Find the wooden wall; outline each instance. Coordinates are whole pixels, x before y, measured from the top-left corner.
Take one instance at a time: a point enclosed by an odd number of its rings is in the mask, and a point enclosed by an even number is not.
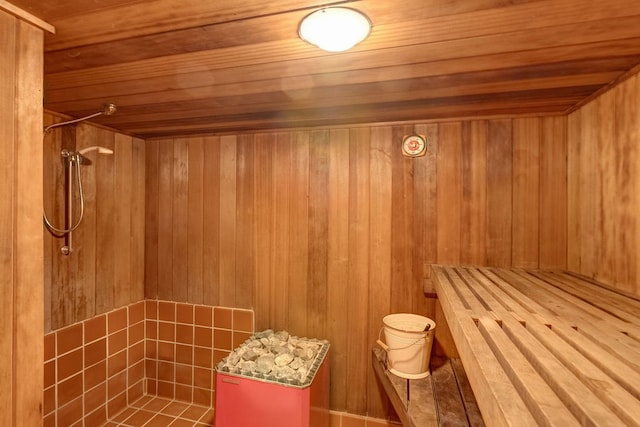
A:
[[[43,334],[42,249],[43,236],[41,218],[42,194],[42,155],[41,142],[42,118],[42,73],[43,31],[5,12],[0,4],[0,139],[2,146],[0,150],[0,383],[0,426],[36,426],[42,423]]]
[[[382,316],[392,312],[419,312],[439,320],[434,300],[425,299],[422,286],[430,263],[566,268],[566,117],[551,117],[416,124],[412,126],[380,126],[147,141],[145,297],[256,309],[256,329],[285,329],[296,335],[330,339],[332,347],[332,409],[383,417],[387,413],[370,368],[370,352],[379,333]],[[402,136],[413,132],[428,135],[428,155],[414,159],[403,158],[400,148]]]
[[[589,276],[624,291],[640,296],[640,108],[640,78],[637,74],[570,115],[568,119],[568,211],[569,219],[568,242],[568,266],[570,270]]]
[[[93,164],[82,167],[82,182],[85,201],[84,217],[80,226],[72,234],[72,253],[68,256],[62,255],[60,249],[64,244],[64,239],[54,238],[49,232],[45,232],[45,331],[48,332],[134,302],[144,298],[144,233],[145,141],[83,123],[53,128],[44,139],[44,206],[48,217],[57,228],[64,228],[64,199],[65,177],[64,167],[60,153],[62,149],[75,150],[98,145],[114,150],[114,155],[99,154],[94,151],[86,154]],[[74,174],[74,222],[79,214],[79,201]],[[62,121],[60,117],[45,113],[45,125]]]

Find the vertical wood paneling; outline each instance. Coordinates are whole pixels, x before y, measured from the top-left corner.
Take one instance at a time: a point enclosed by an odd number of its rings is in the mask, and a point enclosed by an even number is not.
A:
[[[257,257],[256,258],[255,306],[268,307],[270,309],[255,313],[257,330],[262,330],[271,327],[278,329],[284,329],[284,322],[277,323],[272,319],[273,307],[271,297],[274,296],[273,302],[276,303],[277,299],[282,299],[282,295],[277,295],[274,288],[281,284],[275,281],[275,272],[276,266],[274,262],[277,249],[275,244],[276,232],[276,218],[280,221],[286,222],[287,218],[276,217],[275,191],[274,168],[277,134],[257,134],[255,138],[255,164],[258,165],[255,170],[255,215],[256,233],[255,240]]]
[[[116,208],[115,177],[115,167],[113,157],[107,160],[96,162],[94,172],[100,179],[96,181],[96,246],[100,251],[96,256],[96,295],[95,300],[96,314],[107,312],[115,307],[115,291],[114,287],[115,277],[115,255],[120,243],[115,237],[115,232],[117,225],[114,220]],[[115,151],[115,134],[106,130],[98,129],[96,141],[99,145]]]
[[[614,210],[618,208],[621,193],[618,189],[618,176],[616,164],[618,158],[625,159],[624,149],[619,149],[624,146],[624,142],[616,138],[616,99],[614,91],[609,91],[601,96],[595,105],[600,123],[595,134],[597,141],[595,149],[592,178],[601,183],[601,193],[599,197],[602,208],[592,207],[600,212],[610,209]],[[598,224],[594,224],[596,228],[595,232],[601,237],[601,248],[596,259],[594,258],[593,275],[608,283],[616,283],[617,267],[617,242],[619,238],[618,230],[621,224],[616,214],[602,214],[597,217]],[[616,140],[615,144],[606,142]],[[612,169],[617,171],[610,174]]]
[[[487,244],[487,261],[490,266],[511,266],[512,238],[512,193],[513,189],[512,176],[512,121],[507,119],[501,120],[490,120],[489,126],[487,161],[487,219],[488,223]]]
[[[61,149],[77,150],[98,145],[115,150],[112,155],[89,151],[84,155],[92,162],[82,166],[81,173],[84,203],[84,214],[81,224],[72,234],[72,253],[67,257],[59,251],[65,240],[54,238],[49,232],[45,232],[45,331],[54,330],[95,315],[142,299],[145,291],[155,298],[157,285],[157,226],[158,208],[157,176],[147,181],[145,174],[147,161],[152,175],[157,167],[157,145],[150,143],[156,150],[151,150],[147,159],[144,141],[83,123],[73,126],[65,126],[52,129],[44,139],[44,162],[46,173],[44,181],[44,205],[48,216],[57,227],[64,227],[64,166],[60,154]],[[74,223],[79,218],[80,202],[76,177],[74,172],[73,187]],[[45,114],[46,123],[61,122],[63,118]],[[155,257],[145,261],[145,245]],[[153,205],[155,199],[155,207],[149,210],[147,223],[145,204]],[[145,201],[145,188],[148,184],[150,200]]]
[[[272,327],[279,329],[286,329],[289,322],[288,306],[289,302],[289,289],[291,285],[289,273],[289,267],[292,257],[292,249],[290,242],[293,231],[291,225],[294,220],[291,215],[291,208],[292,198],[291,193],[293,184],[290,179],[292,169],[293,139],[292,134],[277,134],[273,162],[273,183],[274,217],[272,221],[274,230],[273,239],[273,275],[269,298],[271,302],[269,315]]]
[[[0,10],[0,131],[3,151],[0,155],[0,253],[0,369],[0,424],[8,426],[42,425],[43,338],[43,281],[44,273],[42,216],[43,196],[42,102],[43,36],[42,31]]]
[[[350,217],[349,232],[349,264],[348,321],[346,331],[350,331],[347,353],[347,398],[346,411],[363,414],[367,409],[367,397],[364,391],[367,381],[369,352],[361,349],[367,349],[370,339],[364,334],[356,332],[369,329],[369,319],[368,315],[369,307],[368,295],[369,291],[369,261],[370,193],[370,151],[371,131],[367,128],[351,129],[349,144],[350,148],[349,161],[349,213]]]
[[[53,261],[52,253],[53,253],[52,239],[47,239],[47,233],[45,232],[43,248],[44,260],[43,268],[44,278],[44,284],[52,283]],[[52,286],[44,286],[44,330],[47,331],[51,330],[52,316]],[[43,182],[52,182],[55,170],[53,162],[43,161]],[[50,192],[43,191],[43,214],[50,215],[53,196]],[[48,138],[43,136],[43,159],[53,158],[53,144],[47,144],[47,138],[50,142],[50,136]],[[43,120],[43,127],[48,126],[54,122],[54,118],[46,113]],[[0,251],[0,252],[7,255],[8,251]],[[9,181],[2,178],[2,183]],[[1,171],[8,171],[8,168]],[[6,208],[8,205],[2,205]],[[6,244],[10,243],[7,240]]]
[[[579,180],[581,172],[580,168],[582,132],[581,126],[582,120],[582,110],[578,110],[570,115],[567,119],[567,225],[567,268],[571,271],[580,272],[580,210],[579,212],[581,186]]]
[[[439,132],[437,123],[428,125],[415,125],[415,133],[426,136],[427,144],[427,154],[414,164],[414,197],[415,203],[414,210],[417,220],[415,226],[416,250],[415,255],[418,259],[414,263],[416,278],[422,282],[422,287],[415,292],[420,292],[431,279],[431,271],[430,264],[436,262],[438,251],[438,240],[435,232],[438,220],[437,170]],[[423,313],[431,315],[435,312],[435,298],[419,298],[414,303],[414,313]]]
[[[172,183],[174,161],[173,163],[173,143],[166,142],[159,144],[158,161],[163,166],[158,168],[158,255],[157,297],[160,299],[171,300],[173,296],[173,227],[173,181]]]
[[[51,271],[51,283],[56,286],[48,286],[51,290],[51,322],[53,327],[57,328],[61,325],[69,324],[75,320],[74,314],[77,310],[74,307],[76,282],[70,272],[70,266],[73,262],[66,257],[62,256],[60,251],[64,243],[64,239],[53,239],[48,232],[45,236],[45,245],[51,248],[52,259],[57,262],[53,263]],[[62,165],[61,152],[63,148],[74,149],[69,141],[75,140],[76,134],[75,129],[61,129],[60,132],[55,132],[47,136],[44,141],[45,145],[49,142],[54,150],[44,154],[51,154],[51,163],[55,169],[52,175],[51,185],[45,190],[51,208],[47,209],[48,217],[53,226],[60,229],[65,229],[65,216],[64,212],[65,194],[65,170]],[[91,191],[91,182],[89,186]]]
[[[600,280],[625,292],[640,295],[640,290],[638,282],[640,265],[638,250],[640,239],[640,226],[637,221],[640,208],[640,170],[637,166],[640,162],[640,123],[638,119],[638,100],[640,93],[637,74],[568,116],[568,208],[569,222],[568,245],[568,265],[571,270]]]
[[[415,133],[426,137],[427,145],[427,152],[424,157],[414,159],[413,165],[414,169],[414,186],[413,190],[414,196],[414,231],[413,236],[414,242],[413,265],[414,276],[418,282],[413,290],[412,307],[411,312],[418,313],[433,317],[435,310],[435,298],[424,298],[424,286],[426,281],[430,280],[431,264],[436,262],[437,256],[437,235],[435,231],[437,226],[437,167],[438,145],[438,124],[420,125],[414,127]]]
[[[219,259],[219,303],[224,306],[233,306],[235,302],[236,244],[236,182],[237,140],[236,136],[223,136],[220,142],[220,194]]]
[[[14,283],[15,279],[13,274],[14,268],[14,189],[15,165],[14,160],[15,140],[15,122],[16,118],[14,112],[16,76],[16,19],[0,11],[0,53],[3,59],[0,63],[0,83],[2,90],[0,94],[0,111],[7,112],[0,117],[0,138],[7,145],[4,150],[0,150],[0,197],[4,202],[0,204],[0,270],[0,303],[3,309],[0,313],[0,382],[3,397],[0,401],[0,425],[11,426],[13,422],[13,413],[14,393],[13,386],[15,375],[13,364],[14,354],[13,338],[14,334]]]
[[[439,128],[439,146],[437,168],[437,180],[438,184],[437,201],[438,222],[437,231],[437,262],[444,264],[456,264],[460,263],[461,231],[460,227],[462,206],[462,144],[461,123],[443,123]]]
[[[182,302],[188,300],[188,239],[188,193],[189,173],[188,169],[189,165],[187,140],[183,139],[175,139],[173,145],[172,190],[172,196],[170,205],[172,222],[172,240],[168,243],[170,246],[170,252],[174,260],[179,257],[185,262],[172,263],[172,300]]]
[[[578,209],[579,221],[578,237],[582,243],[579,247],[579,271],[588,276],[595,277],[602,236],[600,233],[596,233],[596,227],[599,227],[600,210],[596,203],[601,198],[602,184],[600,177],[601,172],[596,159],[599,151],[598,129],[594,127],[584,127],[581,132],[581,148],[580,165],[579,186],[582,190],[580,194]],[[598,122],[598,103],[590,103],[582,109],[583,120],[594,123]]]
[[[235,285],[230,283],[235,289],[235,299],[231,305],[235,307],[246,308],[252,308],[254,295],[255,271],[256,260],[255,255],[255,234],[254,191],[256,166],[254,162],[254,139],[252,135],[238,136],[237,153],[236,204],[236,224],[237,230],[236,234],[235,275]]]
[[[146,143],[145,152],[145,230],[144,239],[146,256],[144,262],[144,294],[146,298],[158,298],[158,293],[159,233],[159,196],[160,192],[159,181],[159,168],[160,164],[159,153],[159,147],[160,145],[158,141],[150,141]]]
[[[131,142],[132,158],[132,181],[130,185],[131,197],[131,206],[130,210],[131,218],[131,234],[130,238],[131,252],[131,281],[129,289],[130,293],[130,303],[144,299],[145,261],[144,257],[145,251],[145,178],[146,174],[145,161],[145,141],[134,137]]]
[[[306,284],[309,258],[308,253],[308,218],[309,162],[309,132],[295,132],[292,137],[291,145],[292,151],[291,156],[289,210],[290,229],[289,240],[289,269],[287,303],[284,308],[287,312],[288,323],[292,328],[294,334],[303,336],[307,326],[307,308],[308,288]],[[300,285],[305,282],[305,286]]]
[[[539,184],[540,156],[539,152],[540,146],[540,120],[536,118],[525,118],[513,120],[513,202],[512,245],[512,266],[534,268],[538,266],[539,244]]]
[[[540,249],[539,264],[540,268],[567,268],[567,235],[568,231],[567,214],[567,140],[567,117],[546,117],[541,119],[542,123],[542,133],[540,143],[540,198],[539,245]]]
[[[349,166],[350,162],[349,145],[345,143],[349,138],[349,130],[345,129],[331,130],[329,150],[328,193],[328,232],[327,255],[328,259],[327,276],[328,286],[327,329],[327,338],[331,344],[331,358],[332,362],[331,377],[331,383],[334,390],[331,394],[331,407],[337,410],[344,411],[346,407],[347,363],[347,353],[349,338],[344,332],[348,324],[349,234],[349,210],[344,208],[349,205]]]
[[[485,241],[487,234],[487,137],[488,129],[486,121],[472,121],[462,123],[462,195],[463,199],[461,215],[461,263],[471,265],[486,265],[486,248]]]
[[[456,355],[435,299],[424,299],[423,278],[430,262],[509,265],[513,253],[524,263],[534,262],[545,253],[545,261],[564,268],[566,239],[548,243],[525,236],[534,248],[517,247],[511,233],[524,233],[527,224],[542,231],[544,221],[566,224],[566,210],[560,209],[534,225],[525,209],[540,210],[546,186],[558,185],[545,200],[546,204],[560,203],[564,193],[556,182],[564,179],[565,167],[540,154],[541,146],[552,144],[556,134],[566,130],[563,120],[533,119],[514,124],[514,119],[302,131],[186,139],[189,154],[205,150],[201,173],[187,174],[189,181],[203,179],[203,229],[204,302],[255,308],[257,328],[284,329],[295,335],[330,339],[332,347],[332,381],[331,404],[333,409],[384,417],[389,412],[370,370],[370,350],[378,336],[384,315],[401,310],[420,313],[436,319],[442,329],[437,334],[436,350]],[[163,140],[159,157],[149,145],[148,168],[154,174],[174,176],[174,140]],[[428,136],[428,155],[413,159],[403,158],[400,148],[401,137],[414,132]],[[147,187],[147,191],[175,191],[175,183],[162,183]],[[168,265],[188,262],[190,255],[174,251]],[[156,223],[158,238],[173,232]],[[196,226],[187,239],[198,242]],[[566,152],[562,142],[550,152]],[[185,284],[174,282],[169,294]],[[146,254],[154,262],[160,255]],[[544,224],[546,231],[559,226]]]
[[[615,192],[617,204],[612,201],[613,215],[616,219],[617,228],[615,233],[617,252],[615,259],[615,283],[628,292],[638,292],[640,288],[638,272],[640,261],[640,256],[619,256],[619,254],[638,254],[640,249],[640,224],[638,224],[638,215],[640,211],[640,147],[640,126],[639,122],[640,110],[638,103],[640,91],[640,78],[636,75],[628,80],[623,87],[619,87],[615,92],[615,137],[606,141],[615,141],[617,167],[615,169],[615,188],[602,188],[606,192]],[[609,205],[602,203],[605,207]]]
[[[368,292],[369,306],[368,320],[369,326],[367,348],[373,348],[379,332],[381,319],[391,312],[392,297],[396,292],[397,283],[392,281],[392,249],[388,244],[391,240],[394,217],[392,213],[392,202],[393,198],[392,189],[393,151],[398,145],[392,143],[398,140],[393,138],[393,129],[389,127],[378,127],[371,129],[370,187],[370,201],[369,205],[370,215],[369,270],[370,275]],[[367,379],[368,387],[368,402],[367,406],[370,416],[385,418],[388,403],[378,391],[378,385],[373,370],[369,370]],[[410,270],[413,277],[412,265],[405,260],[405,269]],[[409,297],[405,302],[405,307],[409,306],[413,299]],[[416,288],[412,282],[411,286],[403,286],[410,291]],[[413,251],[408,256],[413,257]]]
[[[391,140],[397,143],[392,144],[395,149],[391,150],[392,173],[391,177],[392,193],[391,220],[391,281],[393,288],[391,295],[391,311],[398,312],[407,312],[412,310],[412,291],[415,287],[417,281],[414,275],[412,265],[409,261],[413,259],[414,249],[413,239],[411,237],[414,232],[413,226],[414,222],[413,213],[413,160],[403,156],[400,143],[405,135],[413,134],[412,126],[398,126],[392,128]],[[370,191],[378,191],[375,187]]]
[[[203,260],[204,266],[203,277],[204,285],[203,294],[204,304],[219,305],[220,271],[220,244],[221,204],[220,174],[221,148],[220,137],[211,136],[204,138],[204,165],[203,228],[203,241],[205,242],[203,250]]]
[[[113,159],[115,166],[114,191],[118,198],[118,202],[114,205],[115,211],[114,220],[116,225],[114,231],[115,242],[114,253],[114,267],[115,271],[114,292],[114,307],[126,306],[130,301],[131,273],[131,265],[132,257],[130,241],[132,230],[131,218],[132,194],[131,190],[133,181],[132,158],[132,138],[118,133],[115,137]],[[96,162],[102,161],[104,156],[93,152]]]
[[[307,330],[311,336],[326,336],[327,332],[326,318],[327,308],[328,218],[328,203],[329,145],[329,130],[311,131],[309,149],[309,191],[308,238],[309,246],[308,277],[307,281],[308,285],[307,305],[308,309]]]
[[[13,367],[15,374],[13,381],[14,394],[13,411],[14,418],[13,425],[38,425],[41,420],[43,363],[43,327],[43,236],[41,210],[43,204],[42,145],[42,111],[43,35],[42,31],[22,21],[17,21],[16,35],[17,39],[16,62],[15,120],[14,149],[15,174],[14,181],[14,228],[13,274],[14,282],[13,305],[14,322],[12,331],[14,351]]]
[[[187,300],[192,303],[199,304],[204,303],[203,260],[204,243],[203,236],[203,204],[204,196],[203,192],[204,176],[204,148],[202,138],[196,138],[189,141],[187,148],[188,166],[188,184],[187,195],[188,199],[187,216],[187,257],[188,261],[187,276]]]

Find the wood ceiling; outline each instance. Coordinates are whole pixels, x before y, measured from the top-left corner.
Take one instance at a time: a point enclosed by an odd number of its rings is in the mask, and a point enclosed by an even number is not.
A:
[[[99,111],[104,103],[117,103],[118,111],[114,116],[98,118],[94,121],[143,138],[206,133],[223,133],[298,127],[420,120],[508,114],[553,114],[565,112],[640,63],[640,0],[370,0],[348,1],[293,0],[11,0],[13,4],[56,26],[56,34],[45,37],[45,109],[78,117]],[[310,11],[332,4],[357,8],[369,16],[374,26],[370,37],[350,51],[339,54],[323,52],[297,38],[298,23]]]

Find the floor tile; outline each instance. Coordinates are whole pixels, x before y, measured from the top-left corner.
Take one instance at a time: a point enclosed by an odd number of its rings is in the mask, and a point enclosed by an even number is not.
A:
[[[173,400],[161,397],[144,395],[108,421],[103,427],[211,427],[213,424],[213,408],[176,400]]]

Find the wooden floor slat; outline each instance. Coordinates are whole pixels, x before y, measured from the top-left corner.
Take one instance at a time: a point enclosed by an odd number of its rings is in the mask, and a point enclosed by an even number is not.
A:
[[[374,371],[400,419],[404,426],[425,427],[429,426],[448,427],[485,427],[465,371],[459,359],[447,359],[433,356],[430,361],[430,375],[421,379],[408,380],[390,373],[386,368],[386,355],[379,347],[372,350],[372,362]]]
[[[483,420],[474,395],[468,380],[468,377],[460,359],[455,358],[450,360],[450,362],[454,371],[455,375],[467,416],[470,427],[484,427],[485,424]]]
[[[433,359],[431,365],[431,381],[434,392],[435,402],[438,420],[438,426],[443,427],[464,426],[468,424],[465,408],[461,396],[453,369],[449,360],[445,359]]]

